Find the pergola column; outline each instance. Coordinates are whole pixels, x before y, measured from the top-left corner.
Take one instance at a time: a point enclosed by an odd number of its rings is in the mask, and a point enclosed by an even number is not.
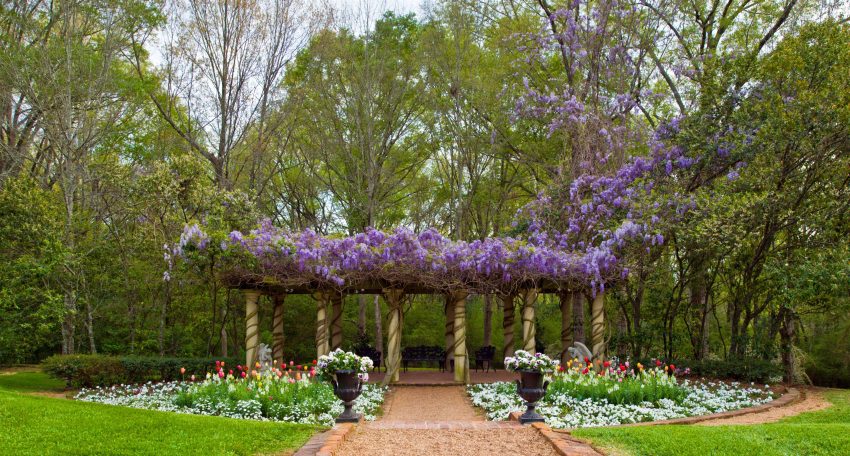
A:
[[[536,335],[535,316],[535,302],[539,291],[535,288],[525,289],[522,295],[522,323],[523,349],[531,353],[535,353],[536,348],[535,339]]]
[[[454,378],[455,382],[464,383],[470,383],[469,365],[467,352],[466,337],[466,309],[465,300],[468,294],[465,292],[455,292],[451,294],[451,300],[454,304],[454,323],[453,327],[454,331]]]
[[[317,303],[317,319],[316,336],[317,358],[329,353],[328,329],[327,324],[327,310],[329,297],[327,292],[319,291],[312,294]]]
[[[283,354],[285,337],[283,327],[284,317],[283,313],[284,309],[283,307],[286,295],[280,294],[273,296],[273,323],[272,332],[273,336],[272,351],[273,360],[283,363]]]
[[[257,360],[257,353],[259,342],[259,327],[258,304],[258,300],[261,294],[258,291],[252,290],[245,291],[246,313],[246,365],[249,369],[253,368],[254,364]]]
[[[503,307],[503,358],[512,357],[514,353],[514,339],[515,305],[514,301],[516,297],[512,294],[501,296]]]
[[[342,324],[343,302],[343,296],[341,292],[335,292],[331,294],[332,309],[330,328],[330,349],[335,350],[342,347]]]
[[[401,331],[403,323],[403,319],[401,302],[404,295],[403,289],[384,289],[383,294],[388,304],[389,309],[387,347],[387,354],[386,359],[387,369],[385,377],[382,383],[385,386],[391,382],[398,382],[401,363]]]
[[[445,361],[446,369],[448,370],[452,368],[452,362],[454,359],[454,335],[455,303],[450,294],[445,295],[445,343],[446,357]]]
[[[562,348],[561,357],[561,364],[565,366],[570,357],[568,349],[573,345],[573,293],[570,291],[562,291],[558,292],[561,315],[561,344]]]
[[[591,313],[591,333],[592,353],[594,360],[603,360],[605,356],[604,323],[605,316],[604,313],[604,301],[605,291],[598,291],[592,302]]]

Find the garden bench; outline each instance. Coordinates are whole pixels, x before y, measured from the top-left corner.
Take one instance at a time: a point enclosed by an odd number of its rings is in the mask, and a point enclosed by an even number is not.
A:
[[[406,373],[411,362],[426,363],[434,362],[441,371],[445,370],[446,351],[442,348],[438,346],[415,346],[403,349],[402,354],[402,362],[404,370]]]
[[[355,348],[354,352],[359,356],[363,357],[367,357],[371,359],[373,363],[373,371],[377,369],[380,373],[380,368],[382,364],[382,354],[375,348],[367,345]],[[384,371],[386,371],[386,366],[384,366]]]
[[[485,373],[492,367],[494,371],[496,370],[493,366],[493,359],[495,355],[495,350],[496,350],[494,346],[484,346],[477,349],[474,353],[474,364],[476,371],[480,369],[485,369]]]

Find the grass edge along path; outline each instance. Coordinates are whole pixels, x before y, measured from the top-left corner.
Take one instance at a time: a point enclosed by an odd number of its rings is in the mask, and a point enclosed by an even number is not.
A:
[[[739,456],[743,454],[776,455],[850,455],[850,390],[832,390],[824,392],[824,397],[834,405],[824,410],[803,413],[774,423],[747,425],[715,426],[667,425],[638,427],[586,428],[573,431],[574,436],[587,440],[613,455],[658,455],[683,456],[711,454]]]
[[[120,455],[127,454],[160,455],[169,454],[192,455],[229,454],[240,455],[278,453],[286,454],[296,450],[322,427],[274,422],[263,422],[145,410],[37,396],[29,393],[40,391],[46,386],[55,392],[56,385],[42,373],[17,373],[0,376],[0,430],[0,453],[21,455],[34,454],[97,454]]]

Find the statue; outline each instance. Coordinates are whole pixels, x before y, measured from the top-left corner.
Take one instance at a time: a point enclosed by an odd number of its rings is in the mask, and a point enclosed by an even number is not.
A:
[[[576,341],[573,346],[568,348],[568,351],[571,358],[576,358],[580,360],[589,359],[593,359],[593,355],[586,345],[580,342]]]
[[[260,371],[264,372],[272,368],[272,352],[270,347],[266,343],[261,343],[258,348],[258,359],[257,359],[260,364]]]

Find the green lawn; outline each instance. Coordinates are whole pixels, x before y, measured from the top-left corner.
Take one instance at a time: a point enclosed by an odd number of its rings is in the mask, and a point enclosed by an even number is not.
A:
[[[806,413],[771,424],[730,426],[662,426],[584,429],[575,431],[574,435],[589,440],[614,454],[687,456],[692,455],[732,455],[736,456],[753,455],[850,455],[850,391],[828,391],[825,397],[835,405],[822,411]]]
[[[109,454],[192,455],[277,453],[293,451],[302,445],[318,428],[313,426],[251,421],[150,411],[23,394],[29,392],[61,389],[63,383],[54,381],[39,372],[21,372],[9,375],[0,375],[0,442],[0,453],[21,455],[32,454]]]

